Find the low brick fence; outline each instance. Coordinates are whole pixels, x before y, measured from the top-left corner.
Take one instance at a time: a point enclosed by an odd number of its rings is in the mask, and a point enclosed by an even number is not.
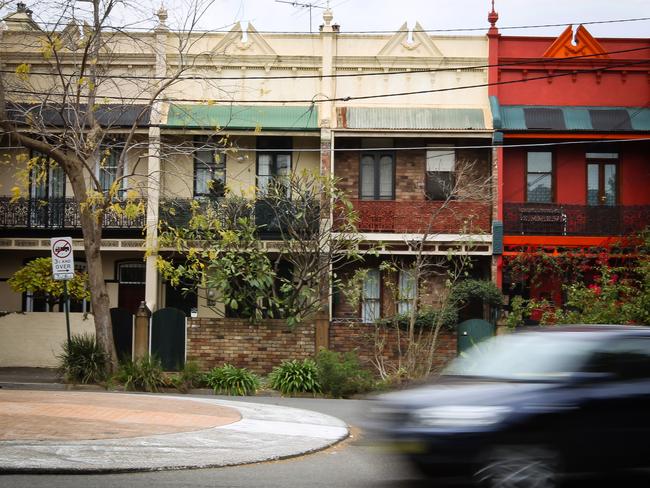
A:
[[[361,361],[366,364],[371,364],[374,355],[375,345],[375,326],[371,324],[336,322],[330,325],[330,349],[341,352],[356,351]],[[437,343],[433,363],[433,372],[441,369],[457,355],[457,336],[455,330],[441,329],[437,339]],[[399,354],[397,335],[394,329],[388,329],[382,338],[385,342],[383,350],[384,359],[389,363],[395,363]],[[401,339],[403,352],[405,344],[403,332]]]
[[[239,367],[245,367],[259,374],[266,374],[284,360],[309,358],[315,355],[315,326],[311,323],[306,323],[290,329],[283,320],[269,319],[257,324],[251,324],[245,319],[209,318],[189,318],[187,330],[187,360],[197,362],[201,370],[206,370],[229,363]],[[374,347],[372,338],[374,326],[366,324],[332,323],[329,330],[329,349],[339,352],[356,351],[363,363],[370,365]],[[456,355],[456,331],[444,330],[439,335],[434,369],[440,368]],[[397,357],[396,336],[387,338],[386,357],[390,361]]]
[[[251,324],[247,319],[207,318],[192,318],[188,320],[187,335],[187,360],[197,362],[201,370],[206,370],[228,363],[241,367],[245,367],[257,373],[267,373],[284,360],[313,357],[315,350],[315,330],[313,324],[305,323],[290,330],[283,320],[269,319],[257,324]]]

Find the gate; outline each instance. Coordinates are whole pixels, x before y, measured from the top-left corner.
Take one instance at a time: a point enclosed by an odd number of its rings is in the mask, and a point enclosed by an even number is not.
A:
[[[117,355],[119,360],[132,359],[133,337],[133,315],[127,310],[123,308],[111,308],[110,311],[112,325],[113,337]]]
[[[168,307],[159,310],[153,313],[151,320],[151,354],[159,358],[165,371],[176,371],[180,369],[184,366],[185,353],[185,339],[186,315],[180,310],[175,308]]]
[[[490,337],[494,336],[495,328],[493,324],[487,321],[480,319],[471,319],[463,322],[458,325],[457,332],[458,336],[457,341],[459,354],[469,349],[480,342]]]

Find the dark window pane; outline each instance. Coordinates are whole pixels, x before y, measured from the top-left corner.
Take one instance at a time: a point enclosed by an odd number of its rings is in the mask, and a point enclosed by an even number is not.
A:
[[[527,197],[528,202],[548,203],[552,202],[551,176],[547,175],[529,174],[527,180]]]

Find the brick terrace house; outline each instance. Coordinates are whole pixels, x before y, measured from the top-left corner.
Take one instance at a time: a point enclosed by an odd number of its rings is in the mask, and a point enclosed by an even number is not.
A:
[[[478,195],[459,182],[458,175],[465,170],[487,182],[492,174],[491,136],[492,124],[486,87],[488,46],[485,36],[429,36],[419,24],[410,33],[405,24],[394,34],[345,34],[334,22],[331,10],[326,10],[319,34],[258,33],[250,23],[244,34],[239,23],[229,32],[194,33],[185,53],[194,63],[181,82],[168,89],[139,122],[136,147],[128,154],[127,168],[137,168],[137,174],[124,179],[119,192],[138,191],[147,213],[135,219],[109,218],[105,223],[102,245],[103,271],[112,307],[133,311],[143,300],[151,311],[174,307],[197,316],[175,341],[187,343],[187,358],[201,360],[204,367],[243,359],[230,340],[236,337],[255,349],[252,360],[273,354],[296,357],[299,353],[282,346],[286,338],[275,329],[263,332],[236,321],[229,325],[217,318],[206,297],[183,297],[160,278],[156,268],[156,247],[145,256],[145,242],[155,243],[160,208],[171,201],[181,206],[205,197],[211,184],[255,199],[268,181],[294,170],[335,175],[360,214],[359,229],[368,243],[382,243],[381,256],[371,263],[373,280],[368,305],[354,310],[336,299],[328,318],[368,322],[396,309],[384,293],[378,265],[393,255],[407,261],[415,253],[408,243],[427,233],[426,253],[442,256],[458,251],[475,257],[474,274],[488,279],[491,275],[492,253],[491,223],[492,205],[490,190]],[[32,154],[5,134],[2,141],[5,163],[0,172],[0,310],[29,312],[20,319],[43,323],[31,313],[47,312],[46,306],[10,290],[5,280],[33,257],[47,256],[50,235],[73,235],[76,261],[84,261],[77,205],[65,176],[54,166],[43,180],[30,173],[25,182],[17,177]],[[160,10],[156,28],[112,37],[120,53],[119,59],[100,58],[116,76],[99,95],[115,102],[114,115],[104,118],[116,140],[134,118],[118,101],[134,95],[135,83],[120,81],[132,74],[142,79],[163,77],[180,63],[165,9]],[[50,87],[52,62],[42,55],[42,30],[23,3],[4,20],[8,28],[2,32],[2,58],[7,70],[14,71],[28,60],[34,85]],[[115,181],[115,167],[90,161],[88,165],[107,190]],[[313,324],[308,324],[299,342],[304,357],[315,352]],[[324,344],[345,344],[345,329],[325,327]],[[71,24],[65,28],[66,43],[77,40],[81,26]],[[217,142],[224,135],[238,150],[235,154],[221,151]],[[62,66],[74,76],[74,59],[63,49]],[[13,186],[25,186],[21,200],[11,201]],[[54,120],[43,120],[49,131],[59,130]],[[18,75],[7,75],[9,82],[20,83]],[[87,304],[75,310],[80,321]],[[52,99],[44,99],[39,107],[46,109]],[[480,85],[476,88],[456,89],[465,85]]]
[[[494,217],[503,224],[504,261],[523,253],[543,251],[551,254],[564,251],[579,252],[592,248],[606,248],[623,236],[638,232],[650,223],[650,109],[648,105],[650,101],[650,39],[593,38],[584,26],[568,26],[557,38],[502,36],[496,26],[498,15],[493,11],[490,16],[491,27],[488,34],[490,49],[490,96],[497,149],[498,195],[498,215]],[[537,284],[527,285],[517,291],[533,298],[547,298],[559,304],[562,299],[562,283],[551,275]],[[497,278],[507,293],[510,289],[510,277],[505,273],[500,260]]]

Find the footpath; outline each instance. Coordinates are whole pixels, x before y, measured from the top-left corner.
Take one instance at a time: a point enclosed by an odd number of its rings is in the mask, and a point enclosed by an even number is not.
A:
[[[98,473],[217,467],[261,462],[297,456],[324,449],[346,438],[349,433],[347,425],[339,419],[311,411],[274,405],[265,405],[211,398],[163,394],[142,394],[105,392],[93,387],[67,392],[67,385],[59,384],[53,371],[22,368],[0,368],[0,473]]]

